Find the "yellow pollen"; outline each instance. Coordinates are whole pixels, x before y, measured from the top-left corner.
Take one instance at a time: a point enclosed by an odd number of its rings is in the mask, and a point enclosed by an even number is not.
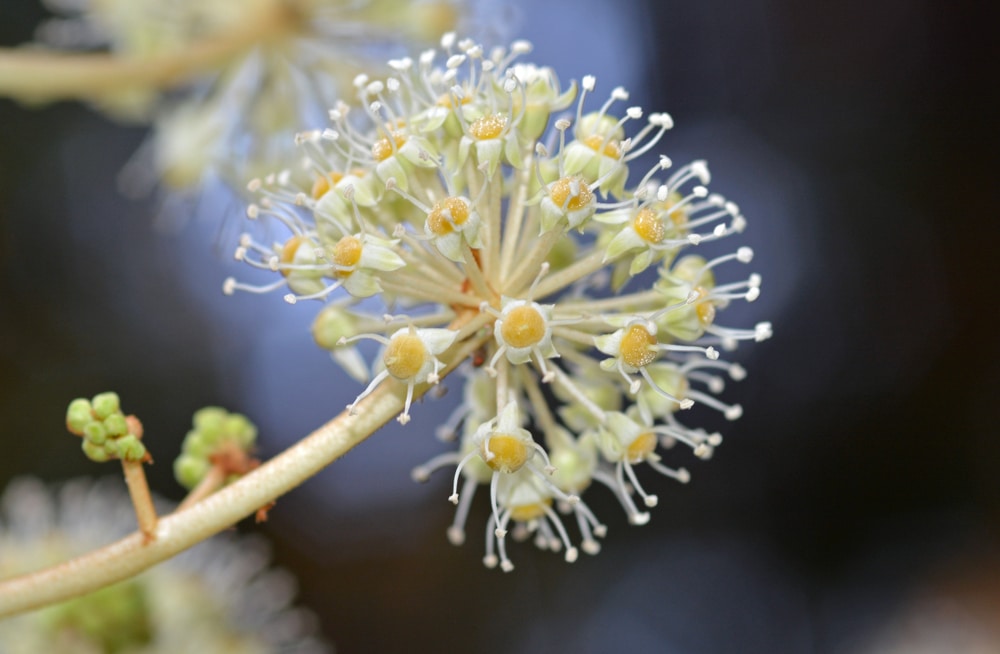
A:
[[[523,305],[511,310],[503,319],[501,327],[501,334],[505,343],[510,347],[519,348],[529,347],[538,344],[544,337],[546,330],[545,320],[538,310],[531,306]]]
[[[280,260],[280,264],[293,264],[295,255],[299,247],[303,244],[304,240],[301,236],[293,236],[284,243],[281,249]],[[287,277],[291,271],[286,269],[281,269],[281,274]]]
[[[583,143],[591,149],[602,154],[607,157],[617,159],[621,157],[621,150],[616,142],[606,138],[598,134],[592,134],[583,140]]]
[[[357,265],[361,257],[362,251],[362,243],[358,238],[348,235],[340,239],[334,247],[333,258],[335,264],[345,267],[353,267]],[[353,273],[353,270],[337,271],[338,277],[347,277]]]
[[[406,142],[406,138],[401,132],[391,132],[392,143],[388,138],[381,138],[373,144],[371,150],[374,159],[379,162],[383,161],[394,154],[394,152],[403,146]]]
[[[716,312],[716,307],[714,303],[710,301],[700,301],[696,304],[695,309],[699,322],[703,326],[707,326],[713,323]],[[697,287],[695,290],[698,294],[700,298],[706,298],[709,292],[703,287]]]
[[[684,225],[688,220],[688,216],[685,207],[673,209],[683,198],[678,192],[674,191],[668,195],[666,200],[657,204],[657,208],[662,211],[667,213],[667,216],[675,226],[679,227]]]
[[[390,341],[383,356],[383,361],[388,372],[397,379],[408,380],[416,376],[426,361],[428,354],[423,342],[415,333],[405,333],[394,337]]]
[[[312,185],[311,195],[313,199],[318,200],[324,195],[337,183],[343,178],[342,174],[332,171],[325,175],[318,176]]]
[[[472,137],[478,140],[485,140],[498,138],[502,133],[507,123],[507,117],[496,113],[496,115],[484,116],[477,119],[472,123],[469,130]]]
[[[440,96],[436,102],[436,105],[440,107],[455,108],[455,97],[449,94]],[[464,105],[471,103],[471,98],[467,96],[460,98],[457,104]]]
[[[657,445],[657,439],[655,434],[651,432],[646,432],[637,436],[626,448],[626,455],[628,463],[637,463],[647,458],[655,449]]]
[[[626,330],[622,338],[620,348],[620,355],[624,363],[634,368],[641,368],[652,362],[657,356],[656,350],[652,348],[657,342],[656,338],[646,328],[639,324],[634,324]]]
[[[549,189],[549,195],[551,199],[558,207],[562,207],[570,211],[575,211],[583,208],[587,206],[593,201],[594,197],[591,191],[584,180],[578,177],[565,177],[558,180],[551,185]],[[578,193],[571,197],[572,186],[574,182],[578,184]]]
[[[550,506],[552,502],[551,498],[545,498],[543,501],[511,507],[510,512],[511,519],[518,522],[528,522],[545,516],[545,507]]]
[[[460,226],[469,218],[469,207],[464,201],[456,197],[449,197],[437,203],[428,215],[427,224],[431,232],[439,236],[447,235],[453,231],[453,225]],[[450,213],[451,221],[449,221],[444,214],[445,209]]]
[[[637,212],[633,220],[633,227],[637,234],[644,240],[652,244],[660,243],[664,238],[666,234],[666,230],[662,221],[659,217],[656,212],[648,208],[643,208]]]
[[[494,434],[482,442],[481,453],[488,466],[494,470],[504,473],[512,473],[521,468],[528,460],[530,453],[529,446],[520,439],[514,436],[505,434]]]

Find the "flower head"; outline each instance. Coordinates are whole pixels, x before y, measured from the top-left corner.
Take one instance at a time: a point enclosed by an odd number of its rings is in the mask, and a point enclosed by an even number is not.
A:
[[[310,181],[300,182],[303,171],[287,170],[250,182],[259,197],[247,215],[255,221],[266,218],[309,247],[302,261],[244,235],[236,258],[279,275],[277,280],[260,285],[228,280],[226,289],[265,292],[283,286],[295,300],[340,298],[321,311],[314,333],[320,344],[336,353],[362,337],[383,343],[377,373],[352,407],[382,385],[406,398],[401,423],[410,420],[411,399],[467,354],[462,404],[439,431],[449,439],[461,434],[458,447],[414,469],[414,478],[425,481],[435,469],[455,466],[451,499],[458,507],[448,534],[453,543],[463,543],[470,499],[479,485],[489,486],[493,514],[487,528],[487,564],[512,569],[506,543],[509,526],[513,536],[534,534],[536,545],[577,555],[561,516],[573,517],[586,553],[596,553],[606,529],[579,497],[597,482],[614,492],[634,525],[650,519],[632,500],[637,493],[646,509],[657,501],[640,483],[636,470],[647,467],[684,483],[691,477],[686,468],[664,463],[673,444],[688,444],[695,460],[706,460],[721,441],[720,435],[684,424],[678,416],[699,403],[735,419],[742,409],[717,399],[724,386],[720,373],[742,380],[743,368],[720,359],[720,351],[771,335],[768,322],[749,330],[722,327],[717,319],[733,300],[753,301],[759,293],[760,277],[720,284],[716,277],[753,257],[748,247],[710,259],[690,251],[741,233],[747,224],[736,205],[707,190],[709,168],[701,160],[676,168],[666,155],[638,171],[639,161],[673,125],[669,116],[619,106],[629,95],[616,87],[597,111],[585,111],[586,98],[598,87],[591,76],[563,91],[552,71],[516,61],[531,49],[525,41],[487,53],[480,45],[448,34],[438,50],[390,61],[391,74],[385,80],[356,79],[358,107],[341,102],[330,112],[331,126],[298,135]],[[343,282],[344,273],[361,274],[337,259],[336,249],[347,234],[383,249],[363,289]],[[405,306],[410,315],[377,320],[358,312],[356,304],[376,289],[388,306]],[[336,358],[357,378],[359,353],[343,349]],[[552,116],[572,103],[580,87],[575,116]],[[308,277],[307,287],[293,280],[297,274]]]
[[[302,121],[323,111],[357,74],[377,66],[372,52],[389,52],[404,43],[429,43],[457,24],[461,17],[461,0],[363,0],[175,0],[165,3],[154,0],[63,0],[47,3],[56,14],[38,29],[39,45],[66,50],[108,49],[115,61],[147,64],[150,79],[133,74],[118,85],[97,84],[83,95],[114,115],[152,123],[155,134],[123,176],[126,187],[135,192],[160,180],[172,188],[189,189],[213,175],[239,189],[247,177],[269,170],[293,154],[282,136]],[[184,86],[182,92],[165,93],[164,86]],[[391,160],[381,167],[391,175],[397,170]],[[416,145],[398,149],[404,156],[416,149]]]
[[[131,579],[87,595],[29,614],[0,621],[0,651],[11,654],[119,652],[168,653],[199,651],[245,653],[268,651],[310,654],[328,651],[314,636],[315,620],[308,612],[292,607],[294,580],[283,571],[268,568],[266,549],[255,539],[215,537]],[[51,490],[35,479],[24,478],[12,480],[0,499],[0,578],[51,565],[103,545],[133,529],[130,503],[116,482],[78,479]]]

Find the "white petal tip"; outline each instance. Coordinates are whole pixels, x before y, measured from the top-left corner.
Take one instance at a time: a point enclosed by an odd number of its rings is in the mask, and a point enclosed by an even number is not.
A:
[[[465,541],[465,533],[463,529],[455,527],[450,527],[447,531],[447,538],[452,545],[461,546]]]
[[[629,517],[630,524],[639,526],[644,525],[648,523],[650,518],[650,514],[645,512],[641,513],[637,513],[633,514]]]

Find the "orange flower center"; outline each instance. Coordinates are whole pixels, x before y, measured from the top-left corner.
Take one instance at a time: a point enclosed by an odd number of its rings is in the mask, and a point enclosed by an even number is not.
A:
[[[657,352],[652,348],[658,340],[646,328],[639,324],[635,324],[626,329],[621,341],[620,352],[623,361],[628,365],[634,368],[640,368],[646,366],[656,358]]]
[[[477,119],[472,123],[469,130],[472,137],[478,140],[486,140],[498,138],[502,133],[507,124],[507,120],[506,116],[496,114],[489,116],[484,116]]]
[[[551,199],[557,206],[562,207],[570,211],[575,211],[586,207],[594,200],[594,196],[584,180],[578,177],[564,177],[552,183],[549,189],[549,195]],[[571,195],[574,186],[578,187],[575,195]]]
[[[546,325],[545,320],[539,311],[532,306],[522,305],[511,310],[503,319],[501,330],[501,334],[505,343],[512,347],[523,348],[535,345],[542,340],[546,332]]]

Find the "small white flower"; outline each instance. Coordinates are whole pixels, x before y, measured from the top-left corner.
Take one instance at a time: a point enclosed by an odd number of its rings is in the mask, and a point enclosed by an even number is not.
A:
[[[558,355],[552,343],[552,305],[542,305],[536,302],[503,297],[499,314],[494,324],[494,335],[499,346],[487,370],[492,370],[500,356],[506,356],[507,360],[515,364],[527,363],[534,356],[540,367],[544,370],[545,366],[544,360]]]
[[[74,654],[115,651],[173,654],[180,652],[251,652],[274,651],[309,654],[330,651],[313,633],[316,618],[301,608],[293,608],[294,581],[287,572],[268,568],[268,551],[259,539],[219,535],[124,582],[42,610],[0,621],[0,650],[7,654],[63,653]],[[53,565],[102,546],[134,530],[134,512],[120,479],[95,481],[78,478],[53,489],[30,477],[12,480],[0,500],[0,559],[5,577]],[[154,498],[162,514],[172,509],[168,502]]]
[[[448,329],[417,329],[412,326],[398,330],[389,339],[376,334],[364,334],[342,339],[341,344],[364,338],[376,340],[386,345],[381,360],[384,368],[371,382],[367,388],[347,407],[353,413],[358,403],[375,389],[382,381],[390,376],[406,384],[407,391],[404,409],[397,420],[403,425],[410,421],[409,411],[412,401],[415,384],[420,383],[437,384],[439,380],[438,373],[443,365],[437,357],[448,349],[455,340],[457,333]]]

